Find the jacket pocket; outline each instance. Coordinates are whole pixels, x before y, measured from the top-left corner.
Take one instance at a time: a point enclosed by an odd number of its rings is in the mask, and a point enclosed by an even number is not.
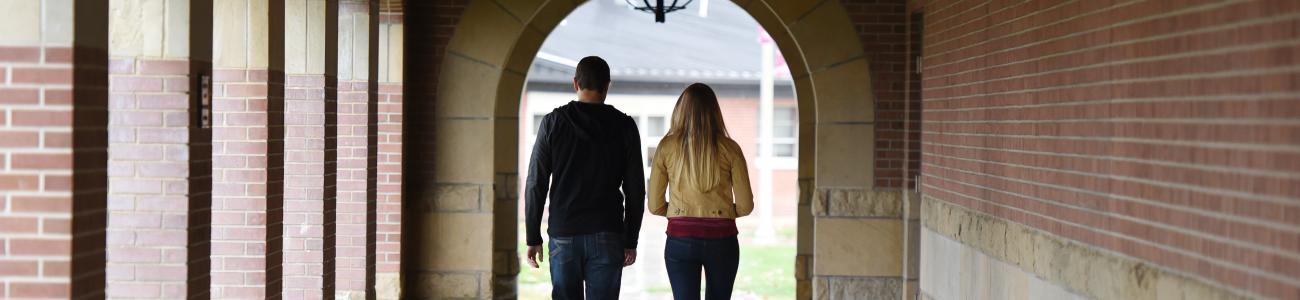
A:
[[[668,217],[676,217],[689,215],[690,210],[684,204],[681,200],[677,200],[669,203],[667,210],[668,211],[664,214]]]

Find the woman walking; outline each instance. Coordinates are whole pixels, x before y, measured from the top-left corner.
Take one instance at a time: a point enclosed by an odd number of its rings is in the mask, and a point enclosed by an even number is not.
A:
[[[729,137],[721,113],[716,95],[710,87],[699,82],[687,87],[678,100],[672,117],[670,130],[660,142],[652,161],[648,209],[655,214],[669,219],[665,249],[665,262],[675,300],[700,299],[701,269],[706,283],[705,299],[730,299],[739,262],[738,230],[734,219],[750,214],[753,209],[753,197],[749,181],[747,166],[739,145]],[[665,191],[670,187],[670,201],[665,201]]]

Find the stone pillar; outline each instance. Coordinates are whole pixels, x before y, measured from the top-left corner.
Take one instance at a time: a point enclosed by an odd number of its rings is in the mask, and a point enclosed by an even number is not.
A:
[[[105,230],[106,226],[108,91],[107,63],[108,3],[99,1],[28,0],[0,2],[0,10],[7,14],[0,22],[0,92],[0,157],[6,158],[0,165],[0,243],[6,246],[0,250],[0,297],[93,299],[104,298]]]
[[[502,70],[495,75],[498,82],[492,101],[496,102],[492,110],[493,130],[493,214],[492,277],[491,296],[496,299],[518,299],[518,276],[521,271],[521,250],[519,246],[519,210],[522,199],[519,194],[522,177],[518,174],[519,164],[519,115],[522,95],[528,68],[549,31],[539,26],[524,25],[518,32],[519,40],[505,60]],[[505,12],[522,20],[539,10],[541,3],[515,3],[505,7]],[[571,10],[577,5],[557,4],[555,8]],[[458,47],[464,52],[467,47]],[[461,92],[465,89],[453,89]],[[506,33],[489,33],[494,34],[510,34]]]
[[[922,226],[921,221],[921,208],[920,204],[921,196],[914,190],[909,190],[902,193],[904,206],[903,211],[904,220],[903,243],[903,268],[904,290],[902,293],[905,299],[916,299],[919,292],[920,268],[920,251]]]
[[[920,60],[923,23],[922,14],[913,12],[911,5],[907,5],[906,32],[906,61],[904,65],[904,102],[903,143],[905,147],[902,170],[904,182],[904,213],[906,217],[905,234],[905,272],[904,277],[907,281],[904,294],[905,299],[917,299],[919,294],[920,265],[921,215],[919,188],[920,169],[921,85],[921,71],[916,69]]]
[[[283,81],[283,33],[284,7],[282,1],[238,0],[214,0],[213,19],[213,93],[213,186],[211,263],[212,273],[212,299],[274,298],[280,296],[281,286],[283,198],[284,150]]]
[[[406,208],[407,246],[418,246],[422,253],[409,258],[404,266],[410,276],[404,296],[422,298],[492,298],[494,271],[494,218],[496,183],[494,127],[497,123],[495,85],[460,85],[450,81],[423,81],[423,85],[407,87],[413,97],[419,97],[424,101],[412,102],[407,108],[412,134],[407,170]],[[517,35],[524,26],[501,6],[491,2],[474,1],[468,3],[460,15],[488,18],[497,22],[492,26],[460,27],[449,33],[450,41],[442,57],[412,57],[409,66],[422,68],[417,72],[425,79],[432,71],[439,78],[457,77],[478,78],[486,82],[496,82],[503,72],[504,55],[509,52],[509,45],[479,43],[492,37]],[[413,12],[436,13],[444,4],[407,2]],[[420,44],[431,51],[438,42],[421,37]],[[421,18],[419,26],[434,26],[436,22]],[[491,53],[491,57],[482,57],[484,52]]]
[[[871,158],[877,146],[875,97],[869,63],[874,57],[866,55],[859,40],[836,38],[856,35],[845,8],[837,3],[827,2],[831,5],[803,6],[777,6],[782,15],[799,16],[785,22],[800,45],[820,45],[814,49],[806,49],[804,55],[808,69],[807,82],[801,84],[802,78],[796,78],[797,88],[812,89],[816,98],[814,177],[811,213],[813,217],[812,299],[853,299],[866,295],[878,299],[902,298],[905,282],[903,278],[904,238],[902,191],[896,186],[881,186],[875,172],[877,162]]]
[[[377,119],[377,177],[375,248],[375,281],[372,285],[379,299],[398,299],[401,294],[402,281],[401,277],[402,187],[403,135],[403,72],[404,36],[403,13],[401,3],[390,0],[382,0],[379,17],[373,21],[377,22],[376,40],[378,49],[374,66],[377,70],[377,106],[375,111]]]
[[[285,5],[284,42],[285,84],[285,140],[284,249],[284,297],[288,299],[316,299],[334,296],[334,285],[337,152],[337,92],[336,88],[338,4],[336,0],[286,0]]]
[[[798,174],[797,237],[795,264],[796,298],[802,300],[811,299],[813,294],[813,283],[814,239],[815,233],[813,209],[813,198],[816,193],[815,168],[816,164],[815,155],[808,155],[816,153],[816,133],[817,127],[815,102],[809,99],[815,99],[811,83],[811,78],[805,73],[794,79],[795,91],[799,104],[798,165]],[[771,35],[777,38],[779,46],[793,44],[786,36],[778,35]],[[805,72],[805,69],[791,67],[792,72]]]
[[[110,131],[110,186],[107,277],[109,298],[183,298],[189,296],[206,297],[208,269],[207,247],[210,198],[210,131],[200,126],[195,119],[197,90],[196,74],[204,74],[210,59],[210,51],[198,51],[193,56],[190,50],[196,40],[210,40],[210,25],[191,26],[191,0],[115,0],[110,2]],[[211,2],[195,2],[199,14],[211,14]],[[209,41],[198,45],[211,46]],[[211,22],[208,18],[197,20]]]
[[[795,259],[796,295],[797,299],[855,299],[865,297],[875,299],[901,298],[904,282],[902,275],[903,231],[901,192],[896,186],[879,186],[875,171],[876,164],[872,158],[876,148],[876,99],[868,61],[875,58],[865,53],[856,29],[843,4],[838,1],[813,2],[795,1],[750,1],[742,6],[765,27],[786,54],[800,59],[787,60],[800,104],[799,216],[797,255]]]
[[[811,175],[813,173],[811,167],[805,167],[804,159],[810,162],[806,164],[811,166],[810,159],[805,159],[801,155],[799,168],[797,218],[796,245],[796,255],[794,263],[794,269],[796,284],[796,299],[810,299],[812,295],[812,266],[814,249],[813,244],[813,238],[814,232],[812,210],[811,205],[814,192],[814,181]],[[801,153],[805,149],[812,149],[812,137],[803,138],[808,135],[801,134],[799,144]],[[806,130],[811,131],[812,126],[805,126],[801,120],[801,131]]]
[[[338,178],[336,285],[336,299],[365,299],[373,294],[368,287],[374,287],[374,231],[376,179],[377,91],[372,83],[377,69],[371,61],[378,49],[371,49],[378,45],[373,38],[372,31],[377,29],[377,19],[372,16],[378,12],[378,2],[365,0],[345,0],[340,3],[338,35]]]

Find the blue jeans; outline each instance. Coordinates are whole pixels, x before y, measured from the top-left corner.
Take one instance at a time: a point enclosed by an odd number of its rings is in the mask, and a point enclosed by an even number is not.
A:
[[[730,299],[736,276],[739,262],[739,249],[737,237],[714,239],[705,239],[668,236],[666,241],[664,257],[674,299],[683,300],[700,299],[700,291],[701,269],[703,269],[706,285],[705,299]]]
[[[584,299],[584,281],[585,283],[585,296],[594,299],[618,299],[619,295],[624,257],[622,235],[615,233],[597,233],[566,237],[552,237],[549,242],[551,279],[553,288],[552,299]]]

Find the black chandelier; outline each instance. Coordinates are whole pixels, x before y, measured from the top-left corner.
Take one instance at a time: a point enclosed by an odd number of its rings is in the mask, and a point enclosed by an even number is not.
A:
[[[650,12],[654,14],[656,23],[665,23],[665,14],[684,9],[694,0],[686,0],[686,2],[678,6],[678,0],[672,0],[671,4],[665,5],[665,0],[653,0],[657,3],[655,5],[651,5],[649,0],[640,0],[645,5],[641,6],[632,3],[633,0],[625,0],[629,6],[639,11]]]

